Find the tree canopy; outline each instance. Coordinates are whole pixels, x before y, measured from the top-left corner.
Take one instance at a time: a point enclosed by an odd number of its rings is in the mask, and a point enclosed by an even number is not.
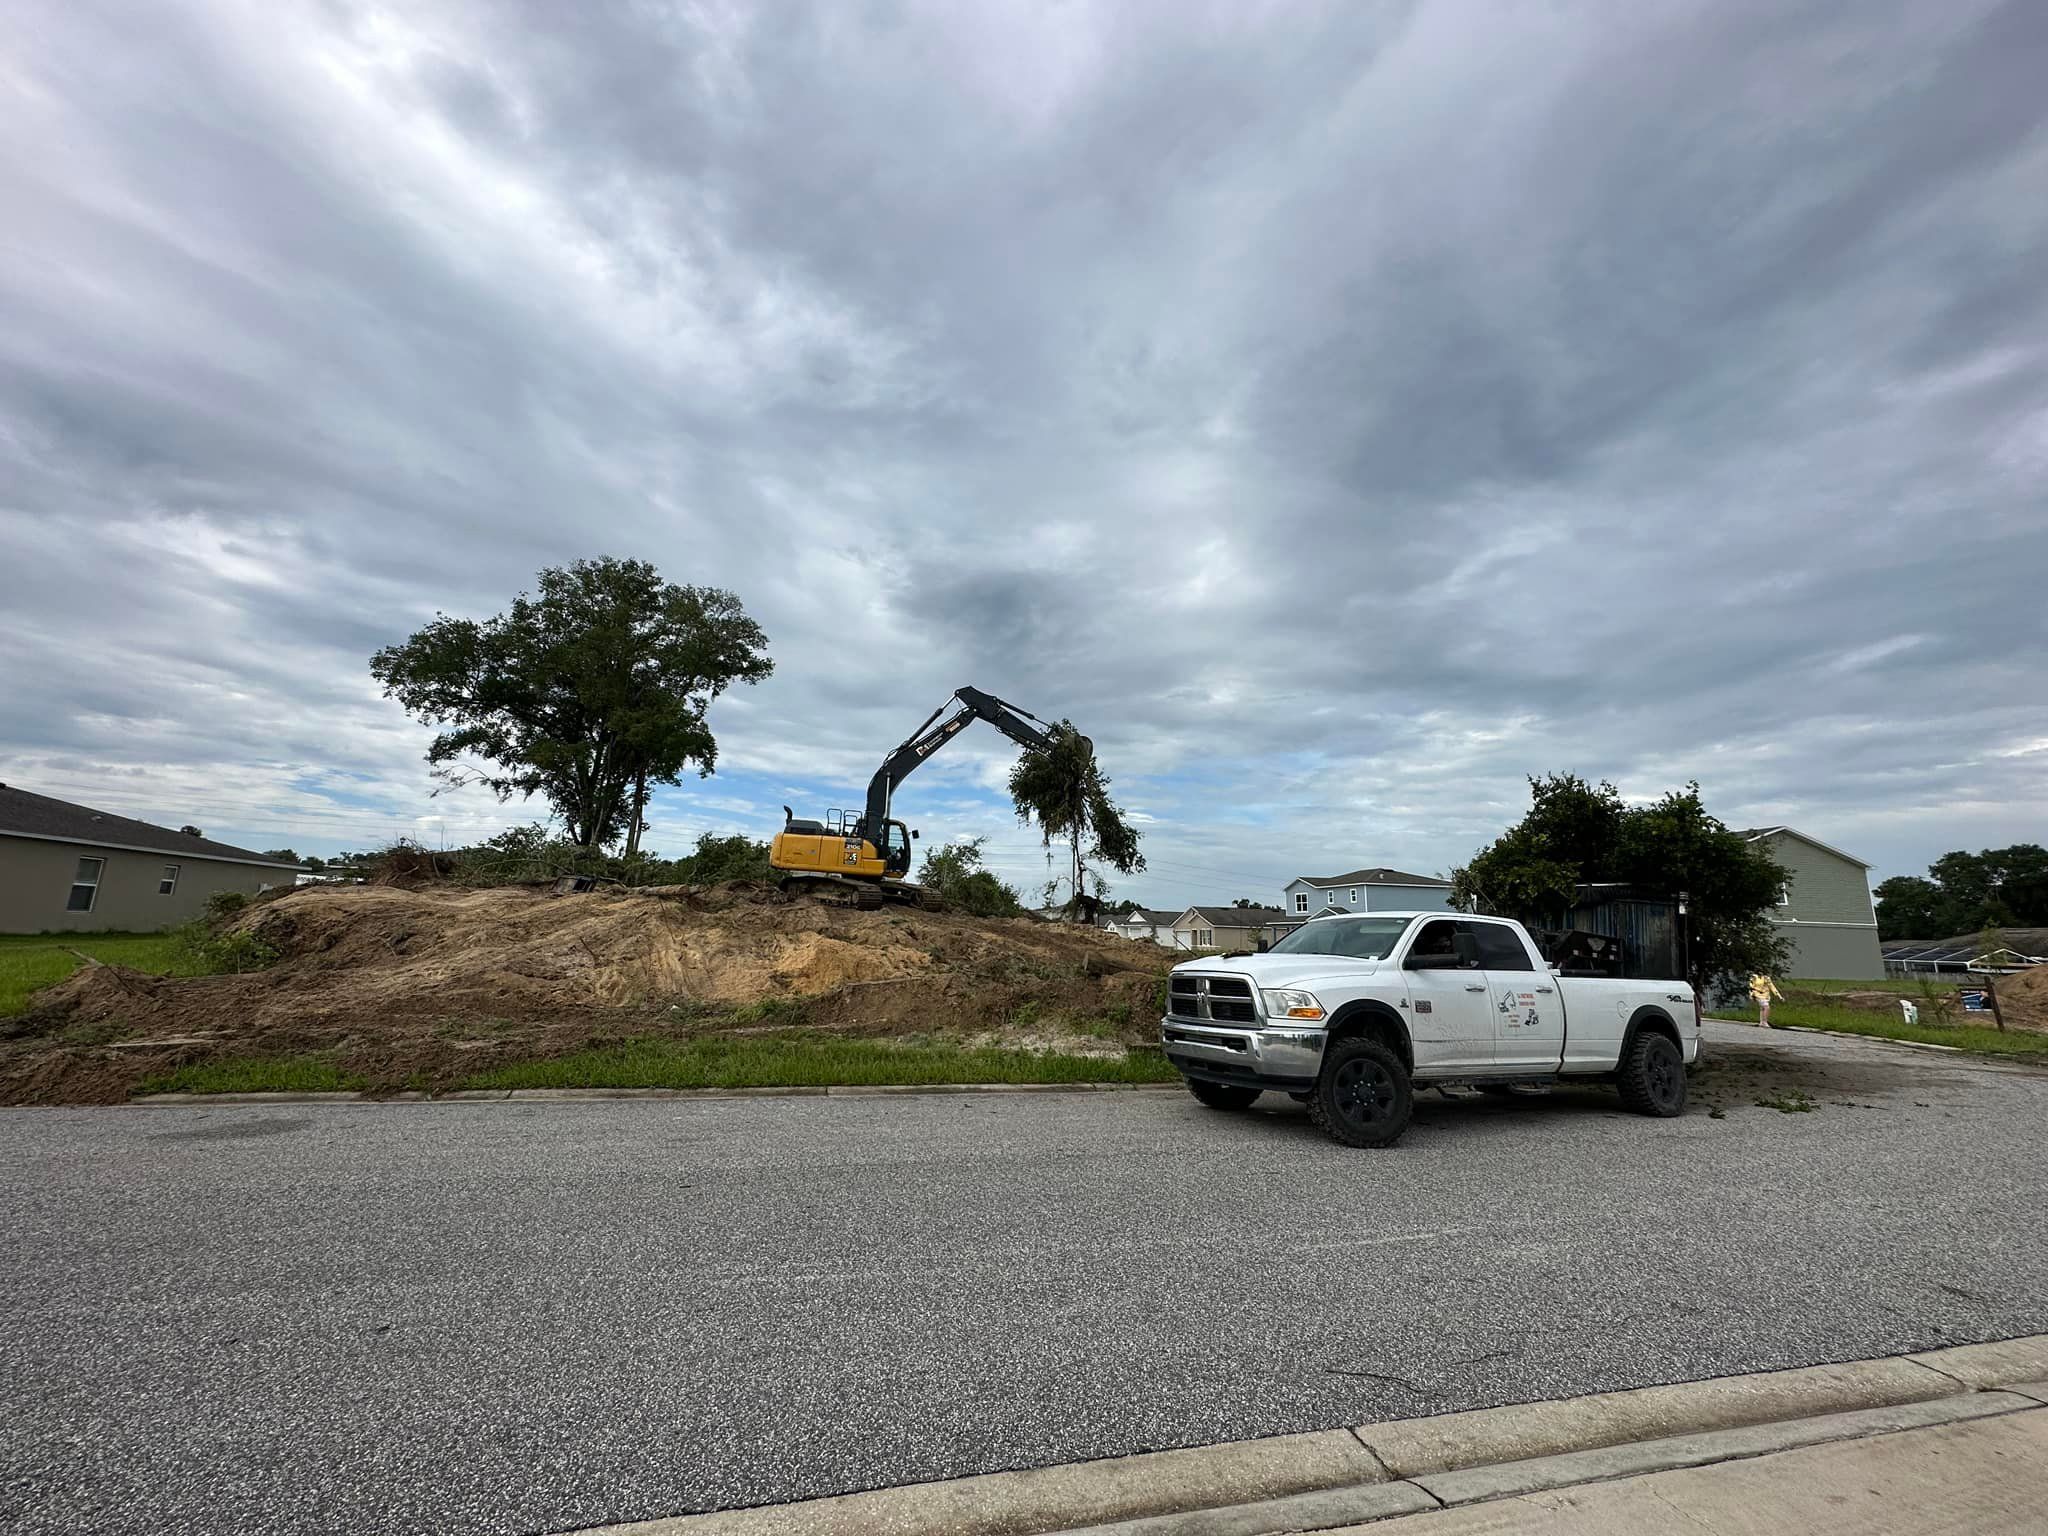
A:
[[[1611,782],[1592,785],[1572,774],[1530,780],[1532,807],[1525,817],[1452,875],[1452,900],[1462,908],[1535,920],[1569,908],[1581,883],[1621,882],[1663,894],[1687,893],[1691,942],[1691,980],[1705,991],[1750,972],[1782,969],[1788,953],[1768,919],[1787,874],[1775,860],[1705,811],[1695,783],[1646,805],[1630,806]]]
[[[772,671],[764,633],[729,591],[665,583],[647,562],[604,558],[541,571],[535,597],[521,593],[507,612],[482,621],[441,616],[402,643],[376,652],[370,670],[410,713],[442,729],[426,752],[436,777],[451,783],[481,782],[503,799],[542,794],[559,814],[571,842],[590,850],[624,837],[628,855],[637,852],[650,787],[676,783],[692,763],[702,776],[713,772],[718,748],[706,718],[709,704],[735,682],[757,683]]]
[[[1055,840],[1067,842],[1070,871],[1047,882],[1046,901],[1052,905],[1063,882],[1069,891],[1068,914],[1076,918],[1092,918],[1108,888],[1099,873],[1088,870],[1086,860],[1093,859],[1127,875],[1146,868],[1137,831],[1125,821],[1123,811],[1109,798],[1109,781],[1101,771],[1089,740],[1063,719],[1051,728],[1052,744],[1047,750],[1026,752],[1011,772],[1009,786],[1020,822],[1037,824],[1049,858]]]
[[[983,866],[984,838],[973,838],[947,845],[928,847],[918,873],[918,883],[932,890],[951,904],[975,916],[990,917],[1015,915],[1023,909],[1016,891]]]
[[[1880,939],[1956,937],[2002,926],[2048,927],[2048,849],[2029,843],[1971,853],[1959,850],[1943,855],[1929,867],[1928,877],[1896,876],[1881,882],[1874,891]]]

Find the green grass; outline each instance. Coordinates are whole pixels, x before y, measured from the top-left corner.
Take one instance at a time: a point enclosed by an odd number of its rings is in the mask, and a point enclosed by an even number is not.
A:
[[[171,934],[0,935],[0,1017],[23,1012],[32,993],[66,978],[82,964],[74,950],[98,960],[156,974],[197,974],[198,964],[192,957],[181,952]]]
[[[364,1086],[363,1081],[341,1071],[333,1060],[322,1056],[244,1058],[191,1064],[141,1080],[133,1090],[136,1095],[167,1093],[220,1094],[268,1092],[332,1092],[356,1090]]]
[[[747,1038],[642,1038],[547,1059],[515,1063],[473,1075],[462,1086],[474,1089],[573,1088],[705,1088],[898,1085],[968,1083],[1173,1082],[1178,1075],[1162,1056],[1146,1052],[1110,1059],[940,1045],[892,1045],[872,1041],[772,1035]]]
[[[1926,991],[1931,978],[1888,977],[1875,980],[1846,980],[1801,978],[1791,979],[1779,978],[1781,989],[1788,993],[1799,990],[1827,994],[1854,991],[1885,992],[1918,999]],[[1963,983],[1963,978],[1944,976],[1934,987],[1935,991],[1951,993]]]
[[[1978,1054],[2048,1057],[2048,1034],[2015,1030],[1999,1031],[1992,1025],[1906,1025],[1899,1015],[1833,1005],[1782,1002],[1772,1005],[1772,1023],[1890,1039],[1954,1046]],[[1719,1016],[1756,1022],[1757,1013],[1753,1005],[1716,1011]]]

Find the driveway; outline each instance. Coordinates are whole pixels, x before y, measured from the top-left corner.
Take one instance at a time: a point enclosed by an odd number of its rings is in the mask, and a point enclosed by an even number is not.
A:
[[[1180,1093],[0,1111],[0,1191],[9,1229],[0,1298],[0,1525],[20,1531],[535,1532],[1005,1468],[2047,1331],[2048,1074],[1853,1040],[1711,1025],[1714,1064],[1682,1119],[1644,1121],[1590,1088],[1505,1102],[1427,1097],[1398,1149],[1359,1154],[1323,1141],[1291,1103],[1237,1118],[1204,1111]]]

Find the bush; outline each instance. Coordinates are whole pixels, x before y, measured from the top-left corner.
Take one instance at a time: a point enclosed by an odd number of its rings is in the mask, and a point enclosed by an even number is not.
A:
[[[994,874],[982,867],[983,839],[968,839],[954,844],[927,849],[917,882],[935,892],[950,904],[978,917],[1016,916],[1022,909],[1017,893]]]
[[[211,922],[217,923],[244,910],[250,901],[246,894],[238,891],[222,891],[210,896],[206,904],[206,918]]]
[[[586,876],[630,887],[653,885],[710,884],[731,880],[771,880],[768,844],[740,835],[721,837],[708,833],[700,835],[693,853],[680,859],[664,859],[657,853],[642,850],[629,857],[585,848],[548,834],[546,826],[534,824],[504,832],[484,843],[447,856],[454,879],[460,884],[483,887],[554,880],[569,875]]]
[[[280,958],[279,950],[251,933],[241,930],[222,932],[202,918],[171,931],[170,937],[179,960],[194,974],[238,974],[266,968]],[[231,913],[238,907],[229,907],[227,911]]]

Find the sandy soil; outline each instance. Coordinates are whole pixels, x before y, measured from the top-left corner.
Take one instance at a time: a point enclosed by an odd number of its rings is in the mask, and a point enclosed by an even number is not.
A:
[[[0,1102],[112,1102],[128,1097],[138,1080],[192,1060],[326,1050],[378,1087],[449,1086],[485,1066],[638,1035],[799,1026],[837,1033],[1101,1051],[1105,1021],[1122,1021],[1130,1044],[1151,1036],[1151,1004],[1171,957],[1161,949],[1085,928],[901,908],[859,913],[738,881],[729,885],[559,896],[522,888],[306,887],[252,907],[233,922],[282,952],[275,966],[243,976],[162,979],[114,966],[89,966],[38,996],[27,1014],[0,1024]],[[790,1004],[764,1021],[745,1016],[753,1004]]]

